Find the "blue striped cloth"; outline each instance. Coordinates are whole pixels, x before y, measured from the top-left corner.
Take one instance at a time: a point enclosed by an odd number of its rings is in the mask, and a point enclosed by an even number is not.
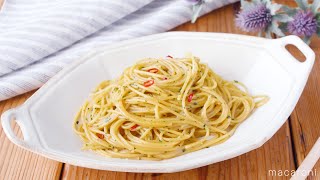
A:
[[[0,101],[29,91],[37,88],[42,85],[69,63],[77,59],[92,48],[132,38],[163,32],[171,29],[181,24],[190,20],[192,9],[191,4],[185,0],[27,0],[6,0],[0,12]],[[204,14],[212,10],[239,0],[209,0],[201,14]]]

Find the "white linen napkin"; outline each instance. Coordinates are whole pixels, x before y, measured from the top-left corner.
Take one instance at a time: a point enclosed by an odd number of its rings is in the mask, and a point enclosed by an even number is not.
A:
[[[66,65],[75,60],[93,48],[128,39],[156,33],[164,32],[190,20],[192,12],[192,4],[185,0],[67,0],[31,0],[27,1],[23,0],[6,0],[0,12],[0,100],[4,100],[40,87]],[[239,0],[212,0],[204,6],[201,14],[204,14],[212,10],[237,1]]]

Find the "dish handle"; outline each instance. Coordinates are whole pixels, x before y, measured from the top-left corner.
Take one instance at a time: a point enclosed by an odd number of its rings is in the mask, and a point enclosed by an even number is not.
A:
[[[23,148],[30,150],[35,150],[40,148],[41,146],[40,142],[39,142],[37,134],[34,129],[31,121],[22,120],[21,116],[21,111],[18,110],[20,109],[14,108],[9,110],[8,110],[2,114],[1,119],[2,126],[5,133],[10,141],[11,141],[15,144]],[[22,132],[23,136],[23,138],[19,138],[14,132],[12,128],[11,124],[14,120],[19,126]]]
[[[270,44],[275,51],[277,50],[281,50],[281,51],[286,53],[286,56],[290,59],[281,61],[283,62],[295,72],[299,71],[300,70],[306,70],[306,69],[310,71],[313,64],[315,60],[315,54],[313,50],[303,41],[299,37],[293,35],[287,36],[274,40],[282,47],[280,49],[276,49],[279,48],[272,43]],[[306,58],[304,62],[301,62],[294,57],[286,48],[287,45],[293,45],[297,47],[302,53],[305,57]]]

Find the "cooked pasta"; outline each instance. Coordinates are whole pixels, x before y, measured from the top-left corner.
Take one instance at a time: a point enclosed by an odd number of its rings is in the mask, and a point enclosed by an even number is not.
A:
[[[161,59],[147,58],[126,69],[118,79],[104,81],[96,88],[75,117],[73,127],[76,133],[83,139],[84,145],[83,149],[91,150],[109,157],[137,159],[159,160],[171,158],[218,144],[227,140],[235,131],[238,125],[248,117],[254,109],[268,102],[268,96],[251,96],[244,85],[237,81],[225,81],[205,64],[201,63],[199,59],[190,55],[185,58],[175,58],[169,57]]]

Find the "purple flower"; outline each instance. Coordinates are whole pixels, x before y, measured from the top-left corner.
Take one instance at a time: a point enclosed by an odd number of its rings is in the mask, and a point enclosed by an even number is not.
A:
[[[249,32],[256,32],[265,30],[272,21],[272,16],[270,11],[264,3],[260,3],[247,9],[242,10],[237,16],[236,21],[236,25],[243,30]]]
[[[287,28],[290,33],[295,35],[302,36],[310,37],[311,36],[317,31],[317,21],[314,15],[311,11],[302,11],[302,10],[297,12],[292,21],[289,22]]]

